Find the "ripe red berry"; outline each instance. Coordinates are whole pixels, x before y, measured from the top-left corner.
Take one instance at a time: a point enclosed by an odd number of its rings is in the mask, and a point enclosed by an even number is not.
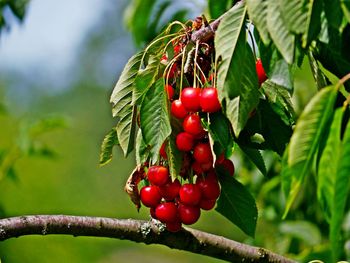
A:
[[[203,199],[217,199],[220,195],[220,187],[219,183],[215,180],[214,180],[209,177],[198,177],[196,183],[196,185],[198,185],[201,191],[202,200]]]
[[[210,143],[198,143],[194,148],[193,152],[193,156],[196,161],[200,163],[208,163],[212,161],[213,159],[213,158],[210,145],[208,144]]]
[[[212,161],[211,161],[207,163],[200,163],[196,161],[192,163],[192,168],[196,175],[199,175],[210,170],[211,168],[212,170],[213,165]]]
[[[193,184],[187,183],[189,184],[183,184],[179,191],[180,200],[182,204],[191,205],[197,205],[199,202],[201,198],[201,190],[199,186],[195,184]]]
[[[219,111],[221,108],[221,106],[218,97],[217,89],[213,87],[208,87],[210,88],[204,88],[201,93],[200,98],[200,105],[202,109],[203,112],[207,112],[211,113]]]
[[[151,207],[150,210],[150,214],[152,218],[156,219],[155,208],[156,207]]]
[[[170,100],[173,98],[174,94],[174,90],[172,86],[170,85],[165,85],[165,90],[167,94],[167,98]]]
[[[175,222],[178,218],[177,208],[174,202],[165,202],[167,203],[162,203],[157,206],[155,210],[155,213],[158,220],[164,223],[169,222]]]
[[[162,158],[166,160],[167,159],[166,146],[166,142],[164,142],[161,147],[159,153],[162,157]]]
[[[181,204],[180,205],[179,203],[178,212],[181,222],[187,225],[189,225],[193,224],[198,221],[198,220],[200,216],[200,208],[197,206],[192,206]]]
[[[184,131],[189,133],[195,136],[200,134],[203,132],[203,128],[201,124],[201,120],[199,116],[196,114],[190,114],[184,119],[183,123],[183,127]]]
[[[174,63],[171,68],[169,72],[169,79],[173,79],[175,76],[177,72],[177,68],[176,63]]]
[[[163,166],[151,166],[148,171],[147,175],[148,179],[151,184],[159,186],[163,185],[168,182],[169,177],[169,173],[167,168]]]
[[[157,186],[146,186],[141,189],[140,194],[141,202],[147,207],[154,207],[158,205],[161,199],[161,194],[160,196],[159,190]]]
[[[175,117],[181,119],[186,117],[188,113],[182,104],[181,100],[174,100],[171,105],[171,114]]]
[[[214,208],[216,203],[216,199],[201,199],[200,204],[199,202],[199,207],[204,210],[210,210]]]
[[[166,225],[166,229],[171,232],[177,232],[181,230],[182,229],[182,225],[181,221],[177,221],[173,222],[167,222]]]
[[[176,138],[176,142],[177,148],[181,151],[188,151],[192,150],[192,149],[194,145],[194,139],[192,135],[186,132],[182,132],[178,134]]]
[[[172,182],[170,179],[165,185],[159,187],[159,191],[161,195],[165,200],[169,201],[174,200],[177,196],[178,198],[180,187],[181,189],[181,185],[178,179],[176,179]]]
[[[263,67],[261,59],[257,59],[256,64],[256,70],[259,82],[259,85],[261,85],[267,78],[265,71]]]
[[[221,164],[224,169],[228,171],[228,173],[232,176],[234,175],[235,169],[234,165],[232,161],[228,159],[225,159]]]
[[[193,88],[189,87],[183,89],[181,95],[181,101],[186,110],[190,112],[198,112],[200,109],[200,99],[201,89],[199,88]]]

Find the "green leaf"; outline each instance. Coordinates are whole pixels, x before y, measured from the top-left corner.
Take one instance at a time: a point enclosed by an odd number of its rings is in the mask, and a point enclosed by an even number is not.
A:
[[[343,11],[344,15],[349,23],[350,23],[350,1],[348,0],[340,0],[341,4],[341,7]]]
[[[152,85],[155,81],[158,76],[160,63],[160,60],[159,56],[150,56],[149,62],[145,69],[141,69],[137,75],[137,76],[135,80],[135,87],[133,93],[132,104],[135,105],[139,104],[141,102],[144,95]]]
[[[230,1],[226,0],[216,1],[218,0],[208,0],[208,5],[210,17],[213,19],[217,18],[223,14],[227,9],[228,5]]]
[[[244,24],[246,12],[245,6],[240,2],[233,7],[224,15],[216,32],[215,41],[216,59],[217,63],[221,60],[219,67],[217,79],[220,99],[224,97],[234,98],[240,94],[240,90],[239,83],[241,83],[242,75],[236,72],[240,69],[242,60],[242,55],[240,60],[234,59],[236,53],[236,47],[240,39],[241,43],[245,44]]]
[[[308,54],[311,71],[313,75],[315,81],[317,85],[318,90],[319,90],[327,86],[329,82],[327,79],[325,75],[320,68],[320,67],[318,64],[318,63],[314,57],[312,50],[311,52],[310,50]]]
[[[267,23],[267,27],[271,37],[274,43],[282,55],[285,60],[288,64],[292,64],[294,59],[295,39],[294,35],[290,33],[285,23],[281,13],[279,1],[268,1]]]
[[[165,140],[171,133],[171,129],[169,117],[168,104],[166,93],[164,89],[164,79],[159,79],[148,91],[145,96],[141,106],[140,113],[140,121],[142,133],[143,138],[145,142],[150,148],[151,160],[154,164],[158,159],[161,146]]]
[[[217,206],[215,210],[221,214],[241,229],[245,233],[250,236],[254,237],[255,233],[257,219],[258,213],[254,198],[246,188],[246,187],[239,182],[228,174],[228,172],[223,169],[217,169],[218,177],[220,182],[221,188],[221,194],[217,202]]]
[[[136,139],[135,150],[136,162],[137,166],[140,166],[146,162],[149,156],[149,149],[145,143],[142,137],[142,133],[140,129],[139,128]]]
[[[136,106],[131,106],[129,103],[123,110],[123,111],[118,114],[119,118],[119,120],[116,126],[116,129],[119,142],[120,146],[122,149],[125,157],[133,150],[134,146],[135,137],[136,129],[136,121],[137,111]]]
[[[308,13],[310,4],[310,0],[281,0],[279,1],[273,1],[277,3],[279,3],[280,8],[283,18],[284,23],[285,21],[285,26],[287,26],[288,30],[297,34],[301,34],[305,33],[307,29],[307,25]]]
[[[343,112],[341,108],[336,110],[331,126],[329,134],[327,139],[326,144],[321,156],[318,169],[317,192],[317,197],[323,211],[328,222],[330,222],[331,218],[331,214],[332,202],[334,194],[334,188],[335,176],[337,172],[341,143],[341,127]]]
[[[282,222],[279,226],[279,230],[282,234],[291,236],[297,238],[301,240],[308,246],[315,246],[321,243],[322,239],[322,237],[319,229],[316,225],[311,223],[312,222],[297,220],[299,221],[288,221]]]
[[[132,110],[130,106],[131,102],[132,102],[133,92],[135,85],[135,80],[137,76],[139,69],[141,65],[141,60],[144,52],[139,52],[130,58],[123,70],[115,86],[111,96],[110,101],[113,105],[112,113],[113,111],[113,117],[119,116],[121,112],[125,112],[125,109]]]
[[[289,144],[286,148],[284,153],[282,157],[281,164],[281,187],[285,198],[287,199],[290,192],[292,179],[293,174],[292,173],[291,169],[288,169],[288,165],[289,149]]]
[[[312,40],[316,39],[321,30],[321,14],[323,7],[323,5],[321,1],[315,0],[311,0],[309,4],[309,8],[308,15],[306,23],[307,27],[306,31],[303,36],[303,41],[302,46],[305,48],[310,44]]]
[[[19,20],[23,21],[26,11],[27,6],[29,2],[29,0],[12,0],[14,1],[9,1],[9,5],[11,9],[11,10]]]
[[[170,174],[172,178],[173,179],[177,178],[180,172],[182,166],[183,158],[183,152],[179,151],[176,145],[176,135],[172,134],[169,138],[167,146],[167,153],[169,168]]]
[[[219,143],[223,149],[229,149],[233,147],[233,137],[231,134],[231,128],[229,120],[228,120],[222,112],[218,112],[209,115],[210,124],[209,125],[209,132],[214,140],[215,141]]]
[[[266,166],[263,158],[260,151],[256,149],[254,149],[247,147],[239,145],[240,148],[246,155],[256,166],[265,177],[267,174]]]
[[[267,7],[268,1],[260,0],[246,0],[246,2],[248,14],[253,23],[254,23],[255,27],[258,31],[262,41],[263,41],[266,46],[270,41],[269,35],[267,27]]]
[[[340,29],[342,23],[343,15],[341,4],[342,0],[323,0],[324,6],[324,10],[327,20],[328,24],[338,30]]]
[[[322,134],[325,128],[327,129],[326,125],[329,119],[332,118],[333,112],[333,108],[337,93],[337,90],[332,86],[323,89],[315,95],[307,105],[301,115],[297,123],[293,134],[290,141],[288,161],[288,169],[291,169],[292,176],[291,189],[286,204],[284,215],[285,217],[298,194],[301,186],[303,184],[305,177],[309,172],[312,163]]]
[[[133,35],[136,44],[140,46],[145,40],[149,39],[149,34],[148,27],[150,19],[152,14],[152,10],[157,1],[151,0],[134,0],[129,6],[126,15],[126,19],[127,25]]]
[[[349,178],[350,170],[350,122],[348,122],[346,128],[344,136],[342,143],[341,152],[338,161],[338,169],[336,175],[334,189],[334,194],[332,208],[332,217],[330,225],[330,239],[333,255],[334,262],[337,260],[339,255],[342,250],[341,236],[340,235],[346,205],[350,188],[350,176]]]

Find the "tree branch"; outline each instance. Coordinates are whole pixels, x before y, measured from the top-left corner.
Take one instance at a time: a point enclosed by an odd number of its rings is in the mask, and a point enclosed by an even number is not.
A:
[[[192,229],[186,228],[176,233],[172,233],[167,231],[160,231],[159,224],[152,222],[129,219],[117,219],[97,217],[54,215],[37,215],[33,216],[24,216],[0,219],[0,242],[10,238],[31,235],[61,234],[77,236],[82,236],[105,237],[130,240],[136,242],[142,242],[148,244],[162,244],[172,248],[187,251],[233,262],[272,262],[291,263],[296,261],[291,260],[262,248],[253,247],[222,237]]]

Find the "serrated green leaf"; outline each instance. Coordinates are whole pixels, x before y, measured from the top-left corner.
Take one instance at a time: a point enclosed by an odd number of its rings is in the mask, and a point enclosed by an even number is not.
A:
[[[149,156],[149,149],[145,143],[142,137],[142,133],[140,129],[139,129],[137,134],[135,146],[135,152],[136,162],[137,166],[140,166],[146,162]]]
[[[118,136],[119,144],[123,151],[125,157],[133,150],[134,146],[135,137],[136,129],[136,121],[137,111],[136,106],[131,106],[129,103],[123,110],[123,111],[118,113],[119,120],[116,126],[117,136]]]
[[[318,169],[317,192],[317,197],[326,218],[329,223],[331,219],[331,212],[334,193],[334,188],[335,176],[337,172],[338,163],[339,159],[341,143],[341,126],[343,114],[342,108],[336,110],[330,129],[326,144],[321,156]]]
[[[293,174],[292,173],[291,169],[288,169],[288,164],[289,144],[286,148],[284,153],[282,157],[281,164],[281,186],[284,197],[287,199],[290,192],[292,179]]]
[[[340,233],[345,211],[346,203],[348,198],[350,187],[350,176],[349,178],[350,170],[350,122],[348,122],[342,142],[341,151],[338,161],[338,167],[334,184],[334,194],[332,208],[332,216],[330,226],[330,239],[333,255],[334,262],[337,260],[342,250],[341,236]]]
[[[164,88],[164,79],[159,79],[148,91],[145,96],[141,106],[140,113],[140,121],[142,133],[143,138],[145,142],[150,148],[150,155],[152,163],[154,163],[158,160],[159,156],[159,151],[162,145],[166,138],[168,138],[171,133],[171,129],[169,117],[168,103],[166,95]]]
[[[287,63],[292,64],[294,59],[295,39],[294,35],[290,32],[285,23],[281,13],[280,5],[280,1],[268,1],[267,16],[267,27],[271,37],[274,43]]]
[[[223,14],[227,9],[228,3],[231,1],[225,0],[218,1],[216,0],[208,0],[208,6],[210,17],[213,19],[217,18]]]
[[[268,1],[260,0],[246,0],[246,2],[248,14],[253,23],[254,23],[255,27],[258,31],[262,41],[263,41],[266,46],[270,41],[269,35],[267,27],[267,7]]]
[[[246,155],[255,165],[265,177],[267,175],[267,171],[265,163],[260,151],[256,149],[254,149],[247,147],[239,145],[240,148]]]
[[[139,52],[131,57],[125,66],[115,86],[111,96],[110,101],[113,106],[112,112],[114,117],[120,117],[120,115],[125,115],[126,111],[131,111],[132,107],[130,106],[132,102],[133,92],[135,85],[135,79],[137,75],[141,65],[141,60],[144,52]]]
[[[159,56],[150,56],[148,65],[147,65],[145,69],[140,69],[135,80],[135,87],[133,91],[132,104],[135,105],[139,104],[142,100],[142,98],[155,81],[158,76],[160,63],[160,59]]]
[[[312,163],[318,146],[321,135],[325,128],[325,125],[333,115],[333,108],[337,93],[337,90],[332,86],[323,89],[315,95],[307,105],[301,115],[297,123],[293,134],[290,143],[288,161],[288,169],[291,169],[292,176],[291,189],[286,204],[284,215],[285,217],[299,192],[300,188],[303,183],[306,176],[309,172]]]
[[[310,0],[282,0],[278,1],[273,1],[279,3],[280,8],[283,18],[283,20],[289,31],[293,32],[297,34],[301,34],[305,33],[307,29],[307,25],[308,13],[310,5]]]
[[[217,202],[217,206],[215,210],[221,214],[237,226],[244,232],[248,235],[254,237],[255,233],[257,219],[258,213],[254,198],[246,188],[246,187],[239,182],[231,176],[223,169],[217,169],[218,177],[220,182],[221,188],[221,194]]]
[[[217,83],[219,91],[219,95],[221,100],[225,97],[234,98],[240,94],[240,88],[238,83],[241,83],[241,74],[236,74],[238,69],[241,67],[240,61],[234,60],[236,47],[240,39],[241,44],[243,41],[243,48],[245,43],[244,24],[246,12],[245,6],[240,2],[233,7],[224,15],[216,32],[215,40],[216,60],[217,62],[221,60],[218,72]]]

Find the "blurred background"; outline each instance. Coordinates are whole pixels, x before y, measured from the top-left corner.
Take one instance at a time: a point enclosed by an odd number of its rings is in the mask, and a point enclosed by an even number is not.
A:
[[[50,1],[34,0],[28,4],[23,24],[7,8],[2,13],[11,27],[1,31],[0,39],[0,217],[36,214],[60,214],[149,219],[149,210],[144,208],[138,213],[123,190],[126,179],[135,165],[133,154],[126,161],[119,148],[114,153],[113,162],[101,168],[98,164],[100,142],[113,125],[109,96],[120,73],[129,57],[144,44],[141,38],[133,37],[127,27],[132,28],[132,19],[133,5],[128,0],[73,0]],[[59,236],[31,236],[0,242],[0,258],[2,263],[49,262],[141,262],[221,262],[204,256],[173,250],[162,246],[138,244],[132,242],[100,238]],[[316,248],[310,252],[324,253],[321,227],[300,217],[300,222],[281,224],[280,215],[282,207],[279,201],[279,182],[277,176],[268,182],[242,158],[237,156],[235,160],[239,178],[247,183],[258,200],[260,211],[256,240],[251,239],[215,211],[205,212],[193,227],[240,241],[269,248],[280,253],[306,254],[304,247]],[[199,0],[175,1],[170,1],[162,16],[157,18],[159,23],[155,30],[174,18],[186,20],[206,12],[206,1]],[[302,108],[315,91],[312,77],[305,61],[301,69],[296,69],[298,77],[294,80],[297,97],[295,101],[297,110]],[[266,153],[266,159],[269,167],[274,167],[276,156]],[[301,91],[300,87],[310,87]]]

